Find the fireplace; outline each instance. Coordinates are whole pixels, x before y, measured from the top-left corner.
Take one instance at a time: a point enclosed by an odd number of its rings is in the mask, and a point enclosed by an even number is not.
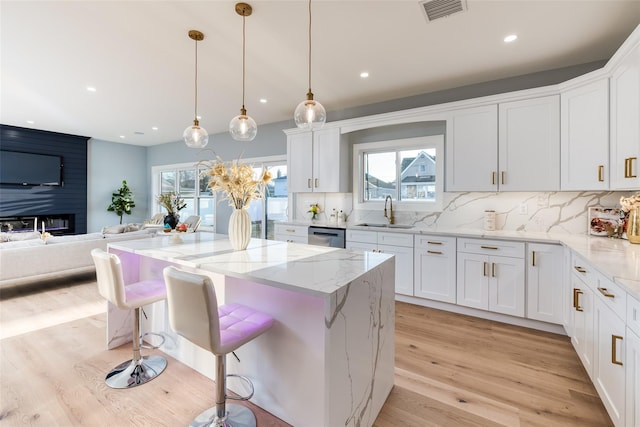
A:
[[[54,235],[75,234],[75,214],[45,214],[43,215],[26,215],[7,217],[0,217],[0,226],[2,232],[15,232],[42,231],[44,225],[44,230]]]

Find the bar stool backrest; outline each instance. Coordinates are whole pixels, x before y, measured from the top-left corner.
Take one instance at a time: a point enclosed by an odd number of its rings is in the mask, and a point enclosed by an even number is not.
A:
[[[95,263],[98,288],[100,295],[107,300],[116,306],[121,309],[130,309],[126,302],[126,295],[120,259],[117,255],[109,253],[98,248],[91,250],[91,255]]]

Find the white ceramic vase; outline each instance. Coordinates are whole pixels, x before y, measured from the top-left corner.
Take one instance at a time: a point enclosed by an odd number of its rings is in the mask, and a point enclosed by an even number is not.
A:
[[[249,213],[244,209],[234,209],[229,220],[228,233],[229,239],[234,250],[244,250],[248,245],[251,238],[251,219]]]

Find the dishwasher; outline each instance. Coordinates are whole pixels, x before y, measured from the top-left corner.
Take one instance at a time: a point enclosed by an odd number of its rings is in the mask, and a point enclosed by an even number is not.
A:
[[[345,230],[340,228],[335,228],[315,226],[310,226],[308,229],[308,245],[314,245],[332,247],[341,248],[345,248]]]

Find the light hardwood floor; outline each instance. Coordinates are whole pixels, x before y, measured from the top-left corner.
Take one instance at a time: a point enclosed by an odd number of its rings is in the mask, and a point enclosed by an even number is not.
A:
[[[608,426],[612,423],[566,337],[397,302],[396,329],[396,383],[374,426],[380,427],[475,426]],[[113,390],[104,385],[104,376],[110,368],[131,357],[131,346],[124,346],[112,351],[105,350],[106,304],[98,295],[94,279],[91,275],[72,279],[64,279],[40,285],[0,290],[0,425],[95,426],[186,426],[199,412],[213,405],[213,384],[210,380],[171,358],[166,372],[147,385],[129,390]],[[288,426],[283,421],[251,405],[257,415],[259,426]]]

